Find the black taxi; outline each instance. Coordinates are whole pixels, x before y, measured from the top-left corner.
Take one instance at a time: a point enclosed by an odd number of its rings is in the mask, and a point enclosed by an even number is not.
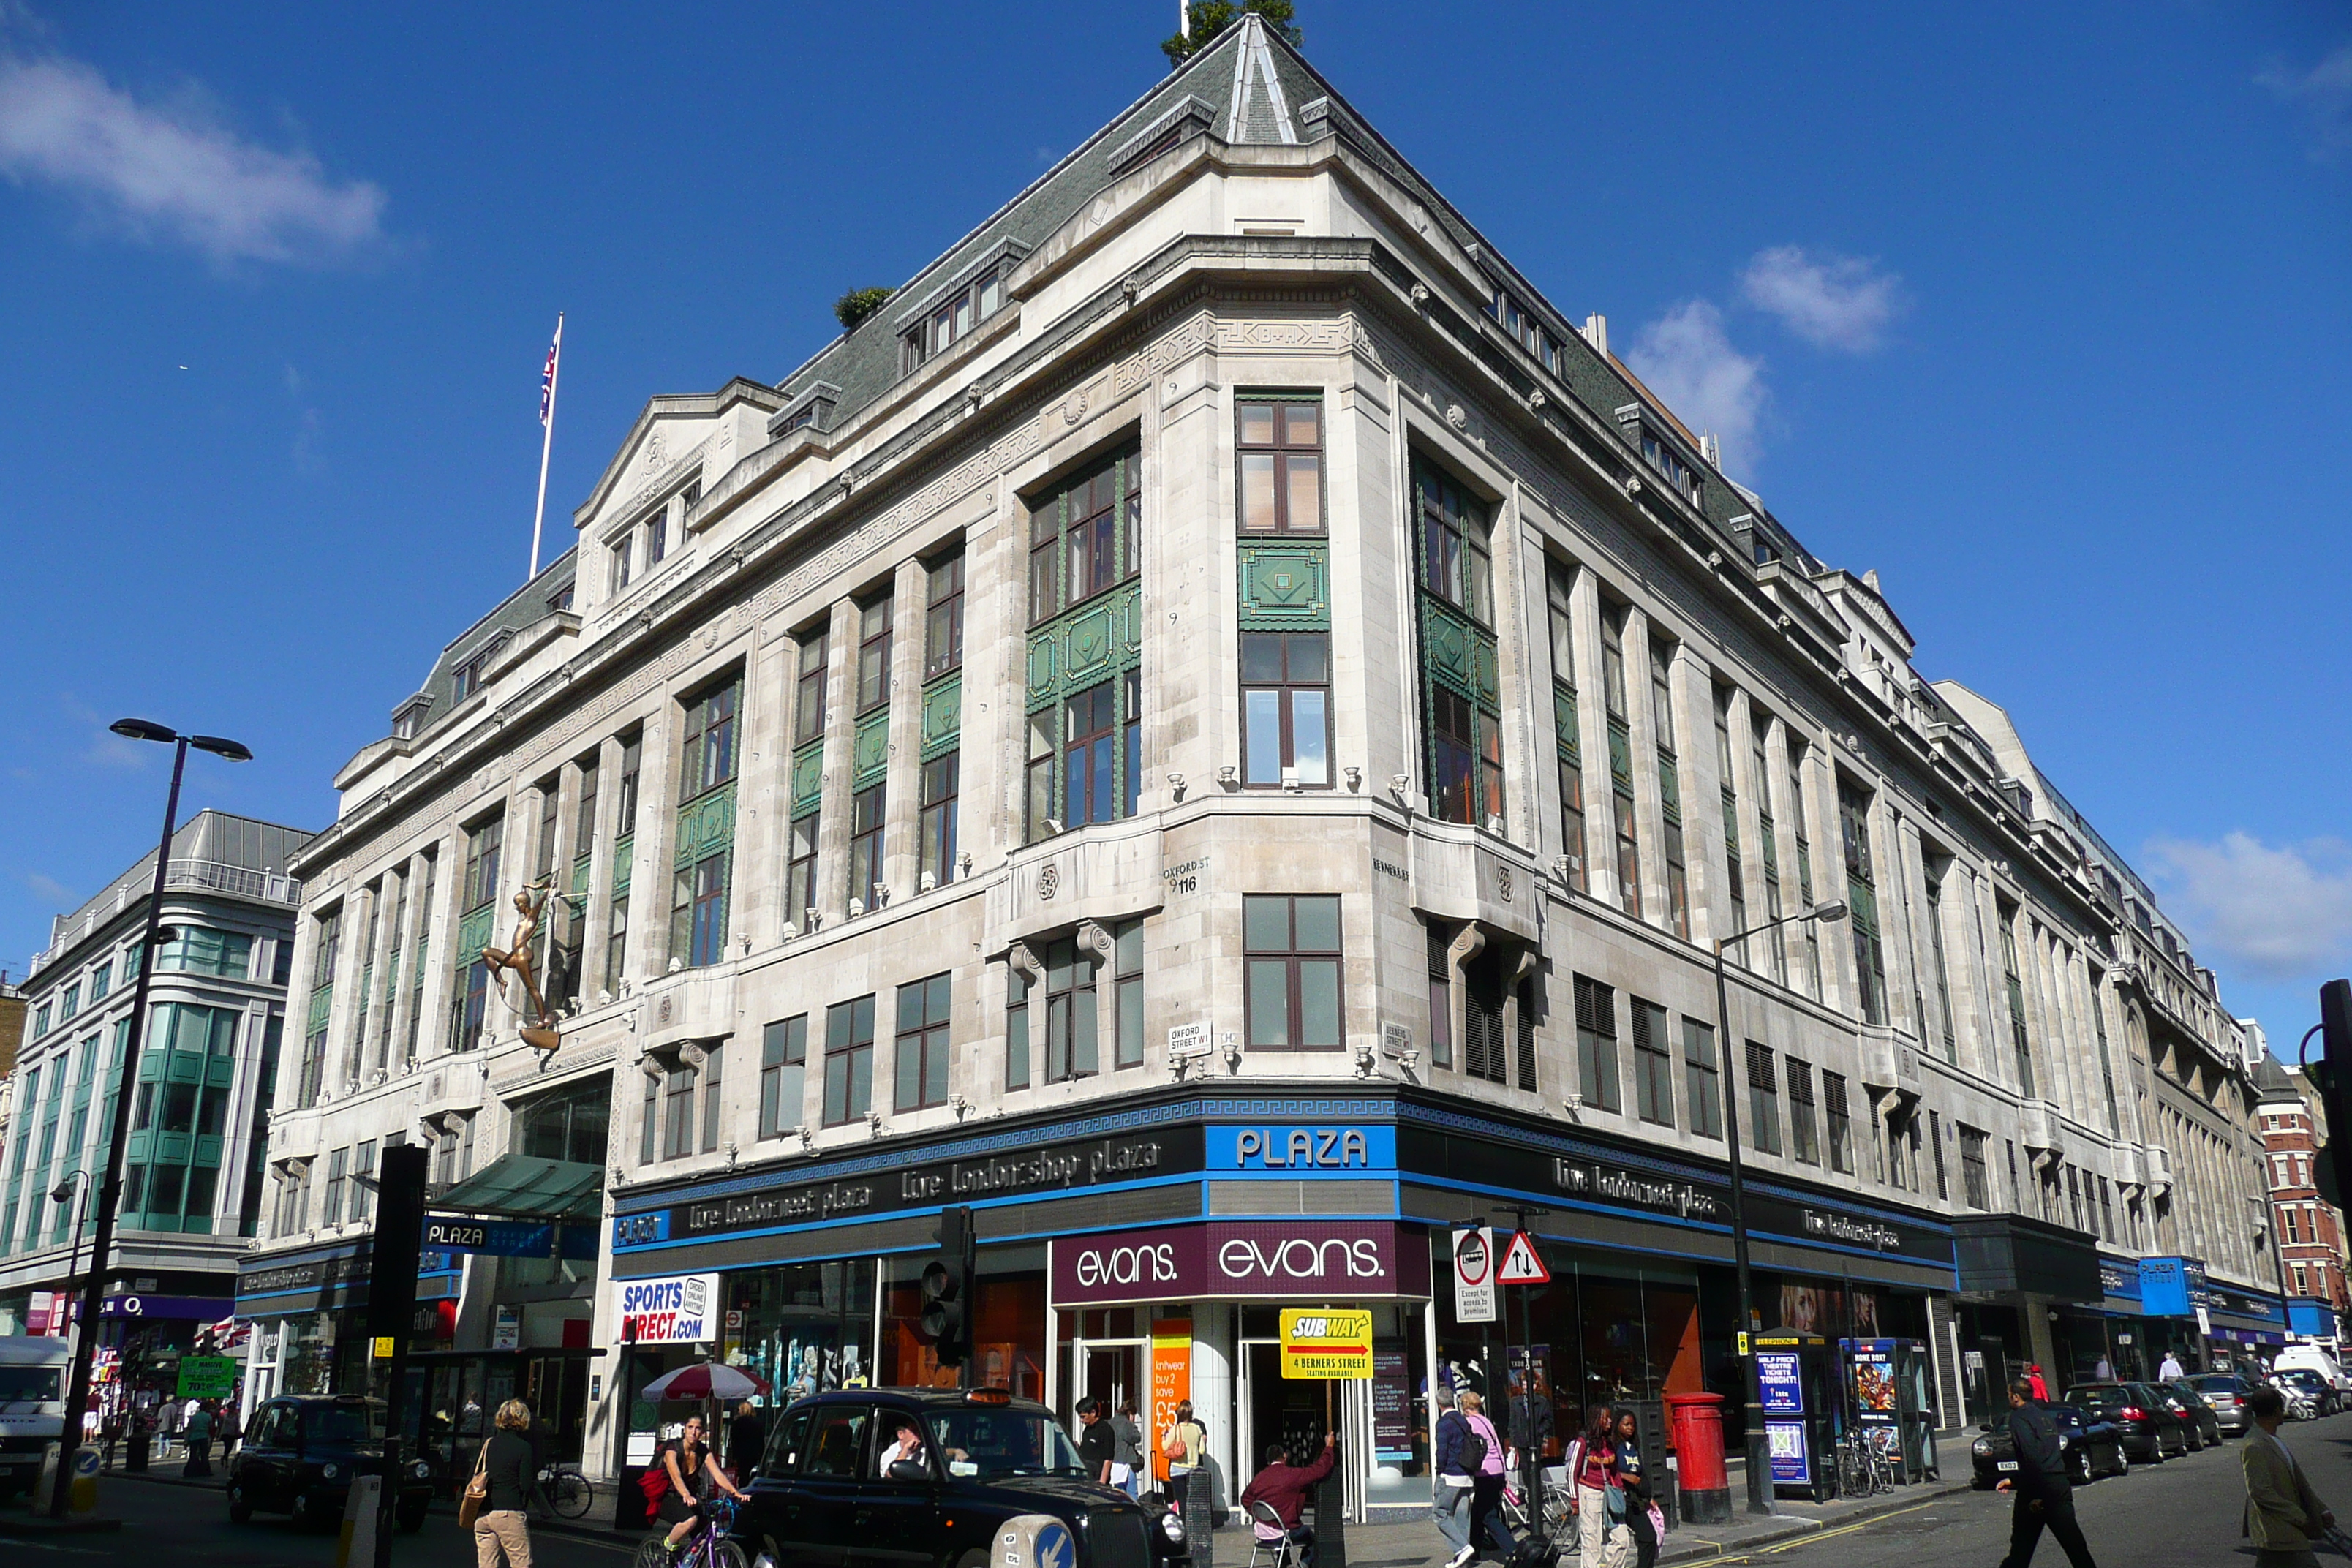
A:
[[[383,1401],[356,1396],[280,1395],[257,1408],[240,1447],[226,1462],[226,1494],[230,1521],[242,1525],[257,1511],[290,1514],[297,1523],[331,1524],[341,1520],[355,1476],[384,1473],[386,1407]],[[425,1521],[433,1492],[432,1468],[425,1460],[412,1456],[401,1465],[395,1486],[395,1519],[400,1529],[414,1533]]]
[[[1077,1548],[1074,1568],[1191,1568],[1180,1521],[1156,1500],[1139,1501],[1089,1479],[1074,1444],[1045,1406],[996,1391],[872,1389],[829,1392],[807,1397],[783,1411],[732,1531],[755,1563],[776,1568],[984,1568],[994,1530],[1020,1515],[1049,1515],[1064,1523]],[[912,1457],[905,1458],[899,1431],[909,1425],[919,1436]]]

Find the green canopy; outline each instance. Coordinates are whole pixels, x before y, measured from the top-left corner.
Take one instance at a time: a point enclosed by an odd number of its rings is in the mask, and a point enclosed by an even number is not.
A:
[[[601,1216],[604,1173],[601,1165],[507,1153],[432,1198],[433,1208],[496,1215],[509,1217],[556,1220],[594,1220]]]

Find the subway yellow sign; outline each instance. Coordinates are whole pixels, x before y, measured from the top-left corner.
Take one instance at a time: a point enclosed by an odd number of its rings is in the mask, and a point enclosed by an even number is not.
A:
[[[1279,1321],[1283,1378],[1292,1379],[1369,1380],[1372,1375],[1372,1313],[1368,1310],[1282,1309]]]

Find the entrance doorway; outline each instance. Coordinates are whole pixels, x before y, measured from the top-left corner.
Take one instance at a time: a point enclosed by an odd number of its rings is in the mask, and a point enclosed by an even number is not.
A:
[[[1237,1485],[1245,1485],[1265,1465],[1266,1449],[1280,1443],[1290,1464],[1308,1464],[1319,1457],[1327,1426],[1325,1402],[1327,1385],[1322,1381],[1283,1378],[1280,1342],[1273,1340],[1244,1340],[1242,1344],[1241,1446],[1237,1457]]]

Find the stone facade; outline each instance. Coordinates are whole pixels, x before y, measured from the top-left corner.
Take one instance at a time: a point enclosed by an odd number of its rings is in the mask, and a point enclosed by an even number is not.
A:
[[[1602,1197],[1651,1190],[1717,1217],[1672,1245],[1713,1268],[1728,1254],[1710,1191],[1736,1109],[1754,1176],[1798,1213],[1770,1267],[1913,1292],[1948,1415],[1963,1405],[1958,1308],[2009,1315],[1966,1327],[2053,1365],[2048,1287],[1950,1261],[1954,1224],[2014,1220],[2076,1260],[2200,1248],[2213,1272],[2265,1289],[2238,1192],[2254,1178],[2244,1065],[2210,987],[2128,868],[2044,785],[1992,703],[1913,673],[1911,639],[1877,584],[1818,563],[1607,351],[1602,322],[1572,328],[1297,58],[1250,19],[1178,71],[798,373],[650,404],[576,518],[576,550],[451,647],[427,686],[340,776],[341,820],[306,850],[299,973],[329,929],[374,928],[377,974],[404,942],[395,987],[310,994],[318,1052],[289,1052],[268,1159],[289,1203],[249,1271],[352,1241],[301,1194],[334,1151],[392,1138],[434,1142],[451,1183],[513,1150],[518,1115],[572,1086],[608,1084],[602,1255],[556,1285],[601,1345],[623,1337],[613,1278],[920,1249],[940,1202],[1000,1176],[952,1162],[860,1227],[827,1206],[944,1152],[1206,1117],[1205,1153],[1171,1131],[1150,1157],[1215,1162],[1220,1116],[1357,1117],[1401,1129],[1384,1185],[1279,1188],[1294,1215],[1350,1193],[1386,1220],[1440,1227],[1538,1194],[1561,1205],[1548,1237],[1669,1247]],[[564,975],[561,1047],[542,1058],[473,963],[510,931],[512,895],[542,874],[561,899],[548,965]],[[1202,1179],[1053,1210],[983,1209],[983,1242],[1266,1210],[1276,1187]],[[1526,1153],[1518,1179],[1446,1180],[1412,1126]],[[1195,1392],[1247,1378],[1225,1328],[1195,1333]],[[505,1301],[478,1259],[453,1289],[461,1344]],[[1731,949],[1728,1041],[1718,1038],[1713,944],[1771,917],[1790,921]],[[614,1455],[609,1386],[585,1425],[592,1467]],[[1070,1383],[1047,1331],[1045,1386],[1066,1405]]]

